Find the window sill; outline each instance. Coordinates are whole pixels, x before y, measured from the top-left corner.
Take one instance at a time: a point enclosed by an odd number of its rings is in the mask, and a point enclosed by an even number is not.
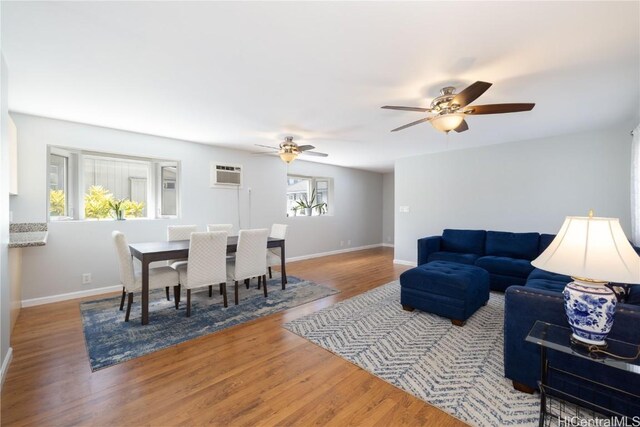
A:
[[[152,221],[175,220],[180,218],[176,216],[176,217],[145,218],[127,218],[122,220],[118,220],[110,218],[98,219],[60,219],[62,220],[49,219],[47,223],[99,223],[124,222],[131,221],[135,222],[146,221]]]

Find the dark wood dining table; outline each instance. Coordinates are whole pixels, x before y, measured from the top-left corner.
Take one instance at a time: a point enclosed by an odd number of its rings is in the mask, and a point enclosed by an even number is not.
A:
[[[141,300],[142,312],[141,321],[144,326],[149,323],[149,265],[153,262],[188,258],[190,240],[179,240],[177,241],[165,241],[138,243],[134,243],[129,245],[132,256],[140,261],[142,265],[142,295]],[[281,279],[282,289],[284,290],[287,282],[286,278],[285,259],[285,239],[273,238],[269,237],[267,243],[267,248],[280,248],[281,252]],[[238,236],[229,236],[227,239],[227,253],[230,254],[237,252]]]

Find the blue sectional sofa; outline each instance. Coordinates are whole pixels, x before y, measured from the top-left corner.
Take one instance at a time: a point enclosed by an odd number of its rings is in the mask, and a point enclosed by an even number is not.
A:
[[[512,380],[515,388],[522,391],[531,392],[537,389],[537,382],[540,378],[540,348],[524,340],[537,319],[559,325],[567,325],[561,291],[572,278],[534,268],[530,262],[546,249],[555,236],[550,234],[497,232],[480,230],[457,230],[447,229],[441,235],[418,239],[418,265],[441,260],[478,266],[489,271],[491,290],[505,291],[504,348],[505,377]],[[557,367],[636,394],[640,394],[640,376],[559,353],[549,351],[549,363]],[[584,382],[577,382],[567,377],[557,376],[550,381],[557,388],[630,416],[640,415],[640,402],[626,396],[597,389]],[[624,302],[619,303],[616,310],[616,319],[609,338],[640,344],[640,285],[629,286]],[[635,249],[640,255],[640,248]]]
[[[418,266],[433,261],[446,261],[472,265],[483,268],[490,273],[490,289],[502,291],[513,285],[525,285],[531,273],[537,270],[529,263],[538,256],[551,242],[556,235],[535,233],[518,233],[478,230],[465,230],[445,229],[441,236],[426,237],[418,240]],[[562,276],[567,279],[566,284],[571,280],[566,276]],[[557,289],[562,290],[563,285]]]

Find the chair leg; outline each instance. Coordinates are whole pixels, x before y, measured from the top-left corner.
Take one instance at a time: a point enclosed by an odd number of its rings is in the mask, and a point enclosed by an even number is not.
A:
[[[258,276],[258,289],[262,288],[261,287],[262,276]]]
[[[166,297],[167,301],[170,301],[170,296],[169,287],[166,287],[165,289],[166,293]]]
[[[266,275],[261,276],[264,283],[262,284],[264,285],[263,287],[265,299],[267,296],[267,288]]]
[[[245,279],[244,283],[245,283],[247,289],[249,289],[250,283],[250,278],[246,279]]]
[[[187,289],[187,307],[186,316],[189,317],[190,317],[191,311],[191,289]]]
[[[133,293],[129,293],[128,296],[127,306],[125,318],[125,322],[128,322],[129,320],[131,308],[131,306],[133,302]]]
[[[120,309],[121,312],[123,309],[126,295],[126,291],[124,287],[123,287],[121,300],[119,309]]]
[[[268,268],[269,277],[271,280],[272,276],[272,270],[270,265]]]
[[[180,291],[180,285],[177,285],[173,287],[174,289],[174,298],[175,306],[176,310],[179,309]]]
[[[235,281],[235,305],[238,305],[238,281]]]
[[[209,292],[209,298],[211,298],[213,293],[213,289],[212,285],[210,285],[208,286]]]
[[[221,283],[220,286],[221,292],[223,296],[223,303],[225,308],[229,307],[228,306],[227,296],[226,287],[226,283]]]

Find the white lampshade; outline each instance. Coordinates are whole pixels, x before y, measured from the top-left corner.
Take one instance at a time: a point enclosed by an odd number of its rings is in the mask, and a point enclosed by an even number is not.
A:
[[[555,238],[544,252],[537,258],[531,262],[533,266],[551,272],[602,282],[612,282],[636,284],[640,283],[640,258],[627,239],[621,227],[618,218],[580,217],[566,217],[565,222]]]
[[[464,119],[464,115],[460,113],[451,113],[437,116],[430,120],[430,122],[438,131],[448,132],[457,128],[461,124]]]

